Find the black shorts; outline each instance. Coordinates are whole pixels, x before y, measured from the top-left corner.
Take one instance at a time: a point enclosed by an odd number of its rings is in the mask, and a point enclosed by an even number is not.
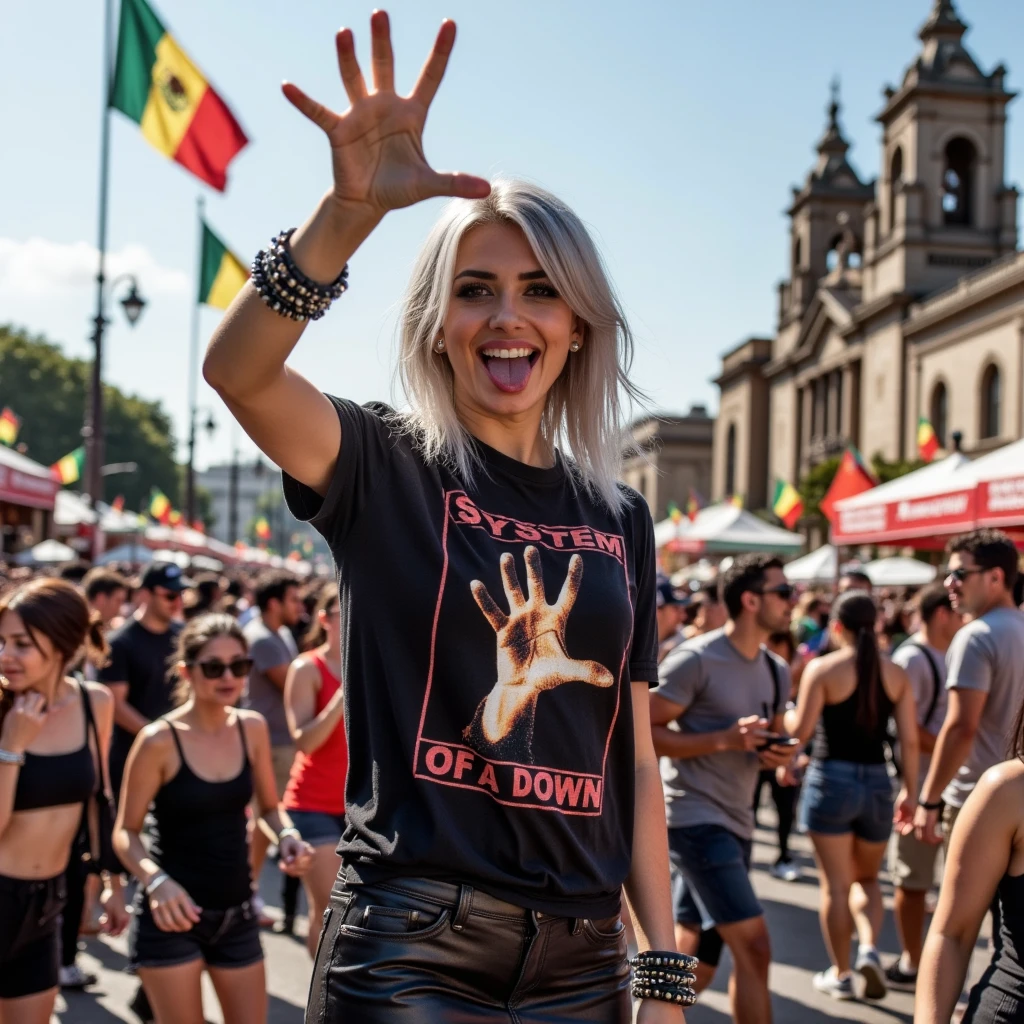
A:
[[[131,963],[135,967],[147,968],[166,967],[198,960],[213,968],[241,968],[262,961],[263,952],[260,940],[258,918],[249,903],[223,910],[202,909],[199,922],[186,932],[163,931],[156,925],[144,894],[140,892],[136,899],[130,934]]]
[[[0,999],[14,999],[39,993],[57,987],[60,958],[59,926],[61,913],[67,900],[64,874],[48,880],[25,880],[0,876]]]

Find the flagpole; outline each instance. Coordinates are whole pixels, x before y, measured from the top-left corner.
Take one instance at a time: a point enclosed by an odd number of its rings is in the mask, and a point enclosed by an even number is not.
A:
[[[93,505],[102,498],[103,430],[102,356],[103,352],[105,269],[108,213],[110,128],[111,44],[113,28],[113,0],[105,0],[104,7],[102,58],[103,81],[102,92],[103,109],[101,127],[98,226],[98,269],[96,277],[96,310],[93,335],[94,357],[91,375],[89,409],[83,433],[85,437],[88,469],[85,482]],[[97,554],[99,531],[95,530],[93,537],[93,555]]]
[[[199,332],[200,326],[200,303],[199,299],[202,274],[204,197],[197,195],[197,231],[198,235],[196,265],[196,272],[189,359],[188,398],[189,412],[188,459],[186,475],[186,490],[185,503],[187,524],[191,527],[196,518],[195,497],[195,470],[196,420],[197,408]]]

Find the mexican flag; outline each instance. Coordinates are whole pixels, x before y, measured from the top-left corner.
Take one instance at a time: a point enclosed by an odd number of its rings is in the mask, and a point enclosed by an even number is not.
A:
[[[208,226],[203,222],[202,250],[198,302],[220,309],[226,309],[249,277],[249,271]]]
[[[219,191],[226,188],[226,171],[231,160],[248,142],[246,135],[228,107],[166,29],[146,0],[122,0],[115,70],[109,105],[139,124],[143,136],[158,150]]]
[[[50,467],[51,473],[62,485],[71,485],[80,479],[85,460],[85,447],[79,447],[59,460]]]

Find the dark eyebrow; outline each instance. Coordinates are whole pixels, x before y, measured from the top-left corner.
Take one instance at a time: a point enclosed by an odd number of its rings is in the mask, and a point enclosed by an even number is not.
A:
[[[456,275],[455,280],[468,277],[491,281],[497,280],[497,275],[491,272],[473,269],[467,269]],[[517,276],[520,281],[527,281],[547,278],[548,276],[544,270],[540,269],[532,271],[526,272]]]

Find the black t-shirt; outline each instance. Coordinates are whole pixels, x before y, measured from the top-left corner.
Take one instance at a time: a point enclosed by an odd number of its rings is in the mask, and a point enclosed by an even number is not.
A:
[[[425,463],[411,437],[390,428],[391,409],[333,399],[341,421],[344,443],[325,499],[285,475],[285,494],[293,513],[315,525],[329,543],[339,570],[349,765],[346,787],[347,827],[339,847],[348,880],[358,884],[407,874],[461,881],[527,908],[569,916],[600,917],[616,912],[631,859],[634,804],[634,752],[630,681],[657,682],[653,528],[647,506],[628,488],[630,507],[620,519],[574,484],[562,458],[550,470],[527,466],[479,444],[483,465],[469,485],[448,465]]]
[[[153,633],[133,617],[110,636],[110,661],[98,674],[98,681],[106,684],[128,683],[127,703],[148,719],[155,719],[173,709],[172,693],[176,682],[170,661],[183,625],[174,621],[164,633]],[[115,724],[110,754],[112,777],[117,779],[135,737]]]

